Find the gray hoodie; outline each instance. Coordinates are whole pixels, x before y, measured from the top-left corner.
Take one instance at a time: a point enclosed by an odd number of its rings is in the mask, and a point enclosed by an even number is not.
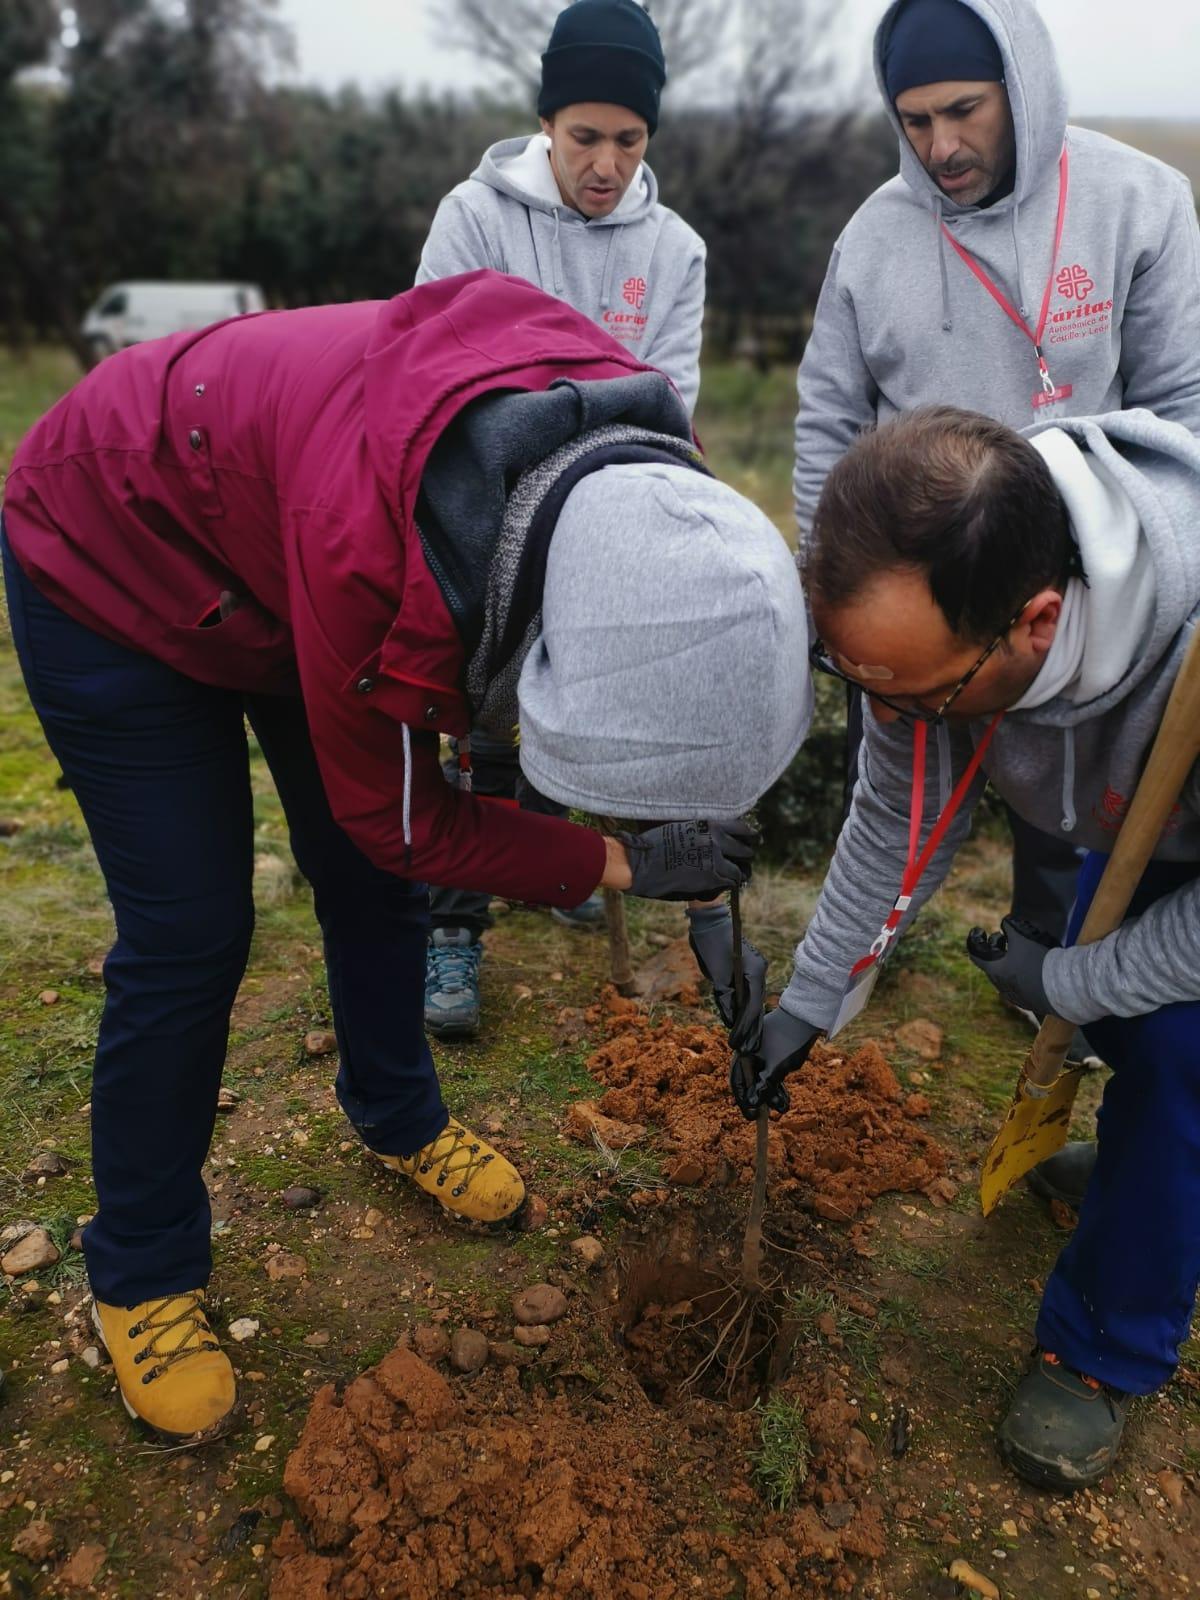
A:
[[[699,364],[705,296],[705,246],[701,239],[677,214],[659,203],[657,181],[644,163],[613,214],[589,221],[562,201],[549,162],[544,135],[508,139],[490,147],[476,171],[441,202],[424,248],[416,281],[420,283],[488,267],[526,279],[591,318],[631,352],[672,379],[690,410],[694,411],[700,384]]]
[[[969,831],[971,814],[987,779],[1025,821],[1086,848],[1110,852],[1192,632],[1200,622],[1200,443],[1178,424],[1165,423],[1140,410],[1055,424],[1129,501],[1153,572],[1153,602],[1122,655],[1117,681],[1089,700],[1062,693],[1034,709],[1009,712],[1001,723],[971,792],[915,895],[906,926],[945,875]],[[833,1021],[852,966],[869,950],[896,898],[907,853],[913,734],[904,723],[883,724],[866,715],[857,789],[815,912],[796,957],[795,972],[781,1002],[793,1015],[825,1028]],[[1109,937],[1085,948],[1051,952],[1045,972],[1048,997],[1063,1016],[1084,1024],[1106,1014],[1136,1015],[1172,1002],[1200,998],[1200,884],[1197,878]],[[983,722],[944,724],[928,742],[924,839],[986,728]],[[1200,770],[1196,767],[1155,853],[1156,860],[1200,861]],[[1108,536],[1102,519],[1094,533],[1102,543]]]
[[[825,476],[864,426],[928,402],[975,409],[1021,430],[1036,421],[1141,407],[1200,432],[1200,235],[1191,188],[1180,172],[1105,136],[1066,125],[1066,100],[1050,37],[1031,0],[962,0],[990,26],[1004,60],[1016,142],[1015,190],[988,208],[961,205],[942,194],[913,151],[885,91],[880,54],[898,4],[887,11],[875,36],[876,76],[899,141],[900,174],[875,192],[850,220],[834,250],[800,370],[794,490],[801,535],[809,529]],[[1050,270],[1059,194],[1059,159],[1065,140],[1070,163],[1065,229],[1054,275],[1044,349],[1052,380],[1073,393],[1044,411],[1032,405],[1041,388],[1032,342],[1008,318],[945,239],[940,222],[1036,327]]]

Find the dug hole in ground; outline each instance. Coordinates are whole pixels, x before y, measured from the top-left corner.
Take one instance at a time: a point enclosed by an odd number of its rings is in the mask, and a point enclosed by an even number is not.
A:
[[[639,969],[639,1002],[606,992],[600,1005],[558,1017],[567,1035],[602,1036],[585,1067],[604,1092],[564,1106],[562,1134],[597,1157],[585,1179],[554,1196],[554,1213],[585,1229],[607,1221],[609,1237],[570,1239],[542,1289],[552,1303],[544,1344],[492,1340],[488,1364],[467,1378],[418,1357],[407,1340],[339,1393],[332,1384],[318,1394],[283,1479],[297,1514],[276,1539],[272,1600],[332,1600],[336,1596],[543,1596],[547,1600],[731,1600],[803,1595],[1113,1597],[1186,1593],[1195,1540],[1170,1514],[1171,1475],[1141,1492],[1133,1516],[1109,1483],[1072,1501],[1034,1492],[1002,1472],[987,1439],[1021,1364],[1010,1359],[991,1417],[955,1416],[975,1409],[960,1351],[936,1346],[917,1306],[891,1292],[899,1272],[924,1283],[933,1312],[947,1235],[975,1234],[983,1273],[988,1244],[959,1151],[931,1130],[932,1100],[913,1085],[938,1083],[944,1030],[911,1014],[888,1042],[818,1047],[808,1070],[791,1081],[791,1110],[771,1123],[765,1290],[748,1304],[739,1290],[739,1259],[754,1157],[754,1131],[729,1101],[727,1043],[700,1005],[686,942],[674,941]],[[986,1285],[960,1281],[951,1293],[975,1300],[980,1324],[988,1323]],[[1031,1317],[1040,1283],[1030,1276],[1023,1301]],[[972,1129],[977,1147],[993,1127],[985,1114]],[[929,993],[918,972],[907,986]]]
[[[567,1108],[565,1130],[597,1149],[597,1173],[575,1198],[585,1215],[623,1187],[630,1216],[603,1262],[584,1280],[564,1278],[565,1316],[553,1324],[551,1361],[529,1346],[499,1347],[482,1373],[454,1387],[403,1344],[340,1393],[331,1385],[319,1392],[283,1481],[300,1515],[278,1538],[274,1600],[391,1594],[426,1600],[449,1594],[674,1600],[685,1595],[859,1593],[863,1565],[885,1553],[884,1514],[874,1486],[875,1446],[831,1344],[839,1343],[836,1313],[809,1315],[817,1286],[836,1280],[845,1258],[866,1242],[857,1220],[889,1189],[951,1197],[946,1154],[922,1125],[930,1102],[904,1091],[876,1045],[847,1057],[826,1048],[794,1088],[792,1110],[772,1125],[767,1289],[750,1307],[738,1305],[738,1226],[753,1168],[753,1131],[730,1102],[725,1037],[706,1023],[659,1019],[610,991],[591,1016],[607,1037],[586,1064],[606,1090],[600,1099]],[[627,1187],[651,1124],[662,1163],[663,1186]],[[870,1321],[878,1307],[850,1296],[849,1315]],[[899,1412],[887,1422],[898,1447],[907,1423]],[[850,1225],[837,1231],[813,1227],[813,1216]],[[710,1528],[713,1505],[723,1508],[722,1527]],[[763,1443],[768,1417],[777,1436]]]

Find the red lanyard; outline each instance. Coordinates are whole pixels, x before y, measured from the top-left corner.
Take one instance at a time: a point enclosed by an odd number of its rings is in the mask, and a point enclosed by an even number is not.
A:
[[[941,230],[966,266],[1005,313],[1033,344],[1045,394],[1049,397],[1055,396],[1055,386],[1049,372],[1042,345],[1057,268],[1065,222],[1069,185],[1069,159],[1065,144],[1059,162],[1060,184],[1054,246],[1049,276],[1047,280],[1036,331],[1030,328],[1021,313],[974,259],[955,238],[943,221]]]
[[[852,968],[851,979],[883,957],[896,934],[919,884],[965,799],[1004,713],[995,715],[975,751],[967,767],[938,818],[923,849],[919,849],[920,829],[924,810],[927,725],[920,720],[914,726],[912,781],[908,853],[899,895],[880,933],[868,953]]]

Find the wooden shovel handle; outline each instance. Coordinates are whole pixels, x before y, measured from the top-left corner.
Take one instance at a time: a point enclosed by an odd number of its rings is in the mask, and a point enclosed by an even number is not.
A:
[[[1155,741],[1076,942],[1079,946],[1100,940],[1119,927],[1192,768],[1200,754],[1200,630],[1195,630],[1174,684]],[[1036,1088],[1049,1089],[1059,1074],[1076,1027],[1049,1015],[1038,1033],[1025,1068],[1027,1082]]]

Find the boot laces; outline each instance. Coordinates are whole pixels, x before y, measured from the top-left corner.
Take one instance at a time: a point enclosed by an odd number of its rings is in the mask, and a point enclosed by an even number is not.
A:
[[[477,981],[480,947],[477,943],[465,946],[449,945],[431,945],[428,952],[430,987],[445,993],[460,992],[472,986]]]
[[[425,1175],[438,1169],[437,1186],[442,1187],[453,1177],[456,1181],[451,1193],[456,1199],[464,1194],[477,1174],[493,1160],[494,1152],[481,1153],[483,1145],[460,1124],[452,1120],[442,1134],[410,1159],[411,1169]]]
[[[142,1384],[149,1384],[169,1370],[173,1364],[204,1351],[220,1349],[213,1339],[204,1314],[202,1292],[196,1291],[189,1294],[168,1296],[147,1305],[146,1315],[128,1329],[128,1336],[133,1339],[153,1330],[153,1335],[134,1357],[135,1365],[152,1359],[155,1364],[142,1378]],[[185,1330],[171,1349],[163,1349],[160,1342],[177,1327]],[[172,1317],[169,1313],[173,1306],[181,1307]]]

